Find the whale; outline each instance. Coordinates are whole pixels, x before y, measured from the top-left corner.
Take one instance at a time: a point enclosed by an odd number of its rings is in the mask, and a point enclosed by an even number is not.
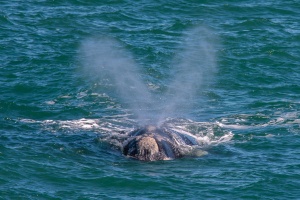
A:
[[[126,156],[139,160],[144,161],[172,160],[177,158],[181,158],[185,156],[187,147],[190,149],[193,147],[198,147],[197,139],[194,135],[185,133],[180,133],[169,129],[165,127],[160,127],[149,125],[144,127],[138,128],[134,130],[129,133],[129,137],[123,144],[122,153]]]

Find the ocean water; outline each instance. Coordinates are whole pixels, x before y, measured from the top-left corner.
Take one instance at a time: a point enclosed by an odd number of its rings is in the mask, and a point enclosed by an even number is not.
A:
[[[81,0],[49,0],[5,1],[1,0],[0,8],[0,199],[246,199],[299,199],[300,193],[300,58],[300,2],[295,0],[285,1],[268,0],[216,1],[199,0],[149,1],[113,0],[109,1]],[[197,136],[206,154],[167,161],[143,162],[122,156],[119,139],[124,133],[146,124],[165,125],[179,132],[188,132]]]

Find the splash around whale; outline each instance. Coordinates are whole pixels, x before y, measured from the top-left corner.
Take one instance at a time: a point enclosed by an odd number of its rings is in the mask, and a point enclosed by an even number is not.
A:
[[[110,119],[106,118],[101,119],[87,119],[83,118],[78,120],[45,120],[21,119],[19,122],[29,124],[39,124],[48,131],[54,132],[57,130],[63,130],[69,133],[71,132],[78,133],[89,131],[95,132],[97,135],[97,141],[110,146],[112,151],[116,150],[126,158],[134,159],[142,161],[148,161],[171,160],[186,157],[200,157],[209,154],[210,149],[214,147],[231,141],[234,135],[231,131],[223,129],[224,124],[217,122],[198,122],[187,119],[167,118],[161,125],[157,126],[150,125],[146,126],[140,126],[136,123],[125,116],[121,117],[116,116]]]
[[[170,160],[183,157],[187,155],[194,156],[201,156],[207,154],[207,152],[199,149],[199,144],[196,137],[192,134],[175,132],[170,130],[165,127],[158,127],[150,125],[144,127],[136,129],[128,134],[129,138],[123,143],[122,151],[124,155],[138,160],[147,161]]]

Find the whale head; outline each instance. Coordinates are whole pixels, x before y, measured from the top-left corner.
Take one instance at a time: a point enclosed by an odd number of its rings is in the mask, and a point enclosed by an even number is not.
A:
[[[135,130],[130,133],[130,137],[123,145],[123,154],[130,157],[140,160],[147,161],[166,160],[170,160],[181,156],[176,146],[172,141],[169,134],[162,129],[154,126],[146,126],[146,127]]]

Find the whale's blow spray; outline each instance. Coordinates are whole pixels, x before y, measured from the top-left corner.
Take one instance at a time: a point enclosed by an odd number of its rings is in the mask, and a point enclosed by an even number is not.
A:
[[[185,120],[186,116],[194,110],[195,106],[199,106],[201,94],[212,78],[212,76],[216,71],[216,49],[217,39],[209,29],[202,27],[196,27],[187,31],[179,47],[176,55],[170,63],[169,71],[170,75],[166,90],[157,90],[151,94],[150,88],[145,85],[138,67],[130,53],[117,40],[110,38],[91,38],[82,42],[81,50],[83,61],[84,69],[91,73],[94,78],[98,79],[99,88],[122,104],[123,108],[128,109],[133,112],[135,118],[134,122],[139,128],[129,131],[121,131],[113,132],[109,123],[102,127],[103,132],[101,137],[103,141],[108,141],[122,150],[123,154],[137,159],[150,161],[157,160],[165,160],[179,158],[187,155],[194,156],[199,156],[204,155],[208,152],[202,150],[202,148],[211,144],[230,140],[233,137],[231,133],[220,136],[214,134],[214,126],[208,123],[208,129],[204,129],[206,124],[198,124],[191,120]],[[104,133],[109,130],[108,134]],[[179,126],[175,124],[179,122]]]
[[[134,113],[137,117],[140,122],[143,123],[147,115],[146,115],[144,110],[148,108],[152,102],[152,97],[148,89],[142,81],[138,69],[137,65],[131,55],[124,49],[120,43],[113,39],[109,38],[92,38],[84,41],[81,46],[81,51],[84,57],[83,63],[85,67],[93,76],[97,76],[100,80],[102,85],[108,87],[113,87],[119,95],[120,99],[124,104],[129,105],[129,107]]]
[[[165,94],[160,94],[162,97],[153,96],[142,80],[139,72],[138,66],[132,57],[119,42],[110,38],[99,38],[87,39],[82,43],[81,50],[84,58],[83,63],[86,68],[91,72],[93,76],[100,78],[102,85],[112,86],[117,91],[119,99],[131,109],[137,117],[138,122],[143,125],[149,122],[157,125],[161,124],[166,117],[181,117],[182,110],[187,110],[182,108],[188,108],[194,102],[204,83],[211,78],[216,69],[216,55],[215,46],[217,39],[209,29],[201,27],[197,27],[187,31],[183,41],[170,67],[172,74],[169,88]],[[165,108],[158,113],[150,113],[160,108]]]
[[[202,87],[210,80],[217,69],[216,58],[216,46],[218,39],[210,29],[202,27],[196,27],[187,31],[187,32],[177,54],[175,57],[171,68],[174,72],[174,77],[172,77],[173,82],[170,83],[168,92],[166,95],[167,101],[164,102],[165,111],[162,114],[160,118],[161,120],[167,117],[180,117],[181,108],[189,108],[188,110],[193,109],[189,106],[195,105],[195,101],[198,93],[201,92]]]

